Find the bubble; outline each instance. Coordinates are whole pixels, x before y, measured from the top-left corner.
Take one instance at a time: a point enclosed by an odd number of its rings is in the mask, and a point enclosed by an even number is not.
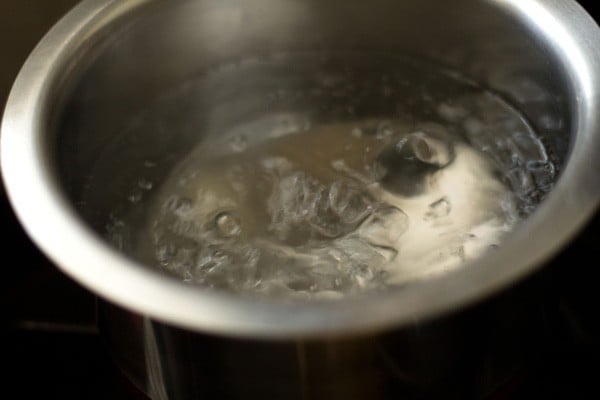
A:
[[[130,234],[129,227],[122,219],[117,218],[113,215],[109,215],[109,221],[105,227],[108,240],[116,247],[120,250],[124,251],[128,250],[129,244],[129,238]]]
[[[394,133],[394,131],[390,122],[388,121],[382,121],[378,123],[377,128],[376,138],[380,140],[384,140],[390,138]]]
[[[530,192],[533,188],[532,176],[526,170],[521,167],[517,166],[512,168],[506,172],[504,176],[508,183],[510,187],[514,189],[517,195],[523,198],[529,197]]]
[[[375,245],[374,248],[383,258],[385,261],[385,263],[390,263],[394,261],[398,255],[399,253],[398,249],[390,247]]]
[[[138,186],[140,189],[148,191],[152,189],[153,188],[153,184],[151,181],[144,179],[140,179],[138,182]]]
[[[264,169],[269,172],[274,173],[281,175],[292,170],[293,164],[289,160],[284,157],[268,157],[261,160],[261,164]]]
[[[320,83],[322,87],[330,89],[338,86],[343,83],[343,79],[344,78],[339,75],[335,74],[324,74],[320,76]]]
[[[542,193],[542,195],[549,192],[555,180],[556,176],[556,168],[553,163],[548,160],[536,160],[532,161],[527,161],[526,168],[530,173],[537,187]]]
[[[223,211],[216,215],[215,220],[215,225],[219,233],[222,237],[229,238],[235,237],[240,235],[242,231],[242,227],[240,219],[238,215],[231,211]]]
[[[193,220],[176,218],[170,227],[170,230],[174,233],[184,238],[195,239],[198,235],[200,229],[196,221]]]
[[[425,215],[425,220],[432,220],[448,216],[450,214],[452,207],[448,197],[444,197],[430,204],[427,212]]]
[[[143,195],[141,191],[136,189],[135,191],[128,196],[128,201],[131,203],[139,203],[142,199]]]
[[[238,134],[238,135],[233,136],[230,141],[230,147],[233,152],[237,152],[238,153],[243,152],[247,149],[248,145],[248,140],[246,136],[242,134]]]
[[[457,247],[452,252],[454,256],[458,257],[461,262],[465,262],[467,257],[466,256],[465,246],[461,245]]]
[[[397,247],[398,242],[408,229],[409,225],[409,219],[406,213],[397,207],[389,205],[381,205],[360,227],[358,233],[360,237],[369,243],[378,246],[393,248]]]
[[[366,265],[359,265],[352,271],[352,275],[355,280],[360,287],[364,287],[368,286],[373,279],[375,275],[372,269]]]
[[[352,235],[335,241],[333,245],[342,255],[342,259],[345,267],[350,269],[350,271],[362,265],[369,265],[375,268],[384,264],[386,259],[370,244],[361,235]]]
[[[358,223],[368,216],[372,210],[372,201],[366,193],[347,181],[337,181],[330,185],[328,194],[329,200],[329,206],[333,213],[340,218],[343,223],[350,224],[354,224]]]
[[[155,256],[159,263],[163,267],[167,267],[170,263],[173,258],[174,258],[176,250],[173,245],[167,244],[163,244],[156,247]]]
[[[469,117],[464,121],[463,125],[465,130],[469,137],[472,141],[476,141],[478,136],[483,134],[485,130],[485,126],[483,122],[478,119],[474,117]]]
[[[546,173],[552,175],[554,174],[555,170],[555,169],[553,164],[547,160],[535,160],[533,161],[528,161],[526,165],[527,169],[532,172],[539,173]]]
[[[437,109],[438,114],[447,121],[456,123],[466,118],[469,114],[467,110],[463,107],[459,105],[452,105],[448,103],[441,103]]]
[[[237,165],[237,164],[230,167],[227,173],[227,178],[233,189],[235,191],[239,194],[243,195],[247,194],[247,189],[245,175],[245,171],[242,165]]]
[[[306,231],[312,226],[323,230],[323,234],[332,235],[336,232],[328,233],[326,225],[321,223],[318,214],[323,207],[322,200],[325,188],[317,180],[302,172],[293,172],[275,180],[272,192],[268,199],[268,211],[271,217],[270,231],[277,233],[281,240],[286,240],[293,236],[299,237],[311,233]]]
[[[185,247],[181,247],[177,248],[172,247],[170,248],[171,252],[168,258],[163,258],[163,265],[164,269],[170,272],[175,273],[179,275],[183,275],[186,271],[190,271],[193,266],[195,262],[196,254],[197,250],[194,248]]]
[[[317,233],[321,236],[327,238],[335,238],[340,236],[344,234],[345,227],[341,224],[335,219],[331,218],[327,215],[320,216],[315,216],[311,218],[307,221],[310,227]]]
[[[354,127],[351,131],[351,133],[352,137],[356,138],[360,138],[363,136],[363,132],[361,128],[359,127]]]
[[[227,271],[218,271],[223,267],[227,267],[231,259],[230,255],[220,249],[211,247],[207,247],[197,254],[194,265],[194,274],[200,278],[206,277],[207,275]]]
[[[415,132],[400,140],[396,145],[397,150],[406,160],[414,160],[440,168],[447,166],[451,162],[453,157],[452,150],[449,145],[441,140],[433,138],[422,132]]]
[[[416,134],[408,137],[406,144],[410,150],[409,157],[413,157],[417,159],[426,163],[433,163],[433,152],[425,138],[420,135]]]
[[[353,179],[362,184],[369,184],[374,182],[368,178],[370,177],[364,175],[357,171],[349,167],[343,159],[336,159],[331,162],[332,169],[340,173],[342,173],[348,177]],[[364,150],[367,152],[370,151],[368,147]]]
[[[194,205],[191,199],[184,197],[174,196],[170,196],[164,201],[162,208],[163,212],[168,213],[172,213],[178,217],[188,219],[194,212]]]

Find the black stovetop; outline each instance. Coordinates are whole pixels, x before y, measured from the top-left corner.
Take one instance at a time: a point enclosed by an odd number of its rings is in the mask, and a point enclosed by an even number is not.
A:
[[[6,369],[3,373],[4,387],[7,393],[19,393],[18,399],[55,398],[65,400],[127,400],[146,399],[124,377],[112,361],[98,335],[95,324],[95,297],[61,273],[34,247],[19,226],[11,211],[3,199],[0,216],[7,241],[4,248],[12,257],[5,256],[4,277],[0,282],[0,310],[2,317],[0,350]],[[600,388],[596,383],[600,367],[600,318],[596,309],[598,284],[593,278],[597,263],[592,262],[597,254],[597,245],[600,241],[600,217],[596,217],[584,233],[544,269],[545,279],[550,281],[546,312],[543,319],[549,329],[541,340],[545,343],[514,377],[496,392],[490,399],[508,399],[535,398],[560,399],[583,398],[600,398]]]
[[[61,273],[36,249],[20,227],[8,205],[4,192],[0,186],[0,218],[2,222],[3,252],[2,275],[0,282],[0,353],[5,364],[2,380],[4,393],[14,393],[13,398],[23,399],[54,398],[58,399],[125,400],[145,398],[123,376],[113,363],[98,335],[95,324],[95,297]],[[600,368],[600,317],[596,305],[599,284],[594,278],[594,269],[598,267],[597,247],[600,242],[600,215],[597,215],[584,232],[543,270],[551,283],[547,311],[548,331],[541,349],[513,379],[497,391],[492,399],[550,398],[555,399],[600,398],[600,388],[596,383]],[[10,85],[27,54],[53,22],[74,4],[75,0],[0,0],[0,44],[6,56],[0,64],[0,106],[2,106]],[[593,1],[581,1],[585,5]]]

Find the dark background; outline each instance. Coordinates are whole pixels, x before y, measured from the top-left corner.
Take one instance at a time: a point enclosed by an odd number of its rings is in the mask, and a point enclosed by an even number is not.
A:
[[[36,249],[21,229],[8,204],[3,188],[0,184],[0,221],[2,232],[2,278],[0,282],[0,354],[5,367],[0,379],[5,394],[2,398],[33,399],[37,398],[119,400],[143,398],[122,376],[103,347],[95,327],[95,297],[63,275]],[[551,281],[551,289],[543,295],[548,296],[549,330],[542,349],[524,368],[525,373],[502,394],[494,397],[516,399],[538,397],[557,399],[600,398],[600,388],[596,383],[600,368],[600,314],[597,309],[600,282],[594,279],[594,270],[599,266],[596,248],[600,242],[600,217],[597,216],[580,236],[544,269],[545,278]],[[48,29],[75,4],[76,0],[0,0],[0,110],[2,110],[11,85],[26,57]],[[594,1],[579,1],[591,14],[600,20],[600,13],[594,14],[590,8]]]

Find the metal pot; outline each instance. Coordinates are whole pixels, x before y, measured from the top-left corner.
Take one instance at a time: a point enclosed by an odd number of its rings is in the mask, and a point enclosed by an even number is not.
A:
[[[488,393],[512,369],[513,361],[484,369],[473,352],[481,332],[490,332],[509,319],[530,323],[536,306],[486,305],[499,312],[492,322],[484,310],[456,313],[511,286],[537,270],[578,232],[595,210],[600,199],[600,188],[596,172],[600,166],[600,116],[596,111],[600,89],[600,30],[589,16],[572,0],[458,0],[449,5],[436,1],[348,0],[342,5],[332,1],[210,0],[161,2],[148,0],[85,0],[60,21],[34,50],[18,77],[7,104],[2,125],[2,169],[10,200],[30,236],[63,271],[110,303],[101,303],[100,322],[109,346],[132,379],[155,399],[186,399],[213,395],[235,399],[255,395],[285,398],[422,396],[444,393],[449,397],[479,397]],[[111,208],[146,159],[158,160],[152,180],[158,183],[197,137],[193,133],[170,135],[156,128],[142,137],[132,127],[131,116],[156,97],[195,74],[226,61],[263,54],[314,49],[409,54],[451,67],[501,93],[521,110],[554,151],[562,172],[558,183],[539,209],[506,240],[498,251],[445,276],[384,292],[340,302],[304,304],[242,299],[229,294],[190,288],[134,261],[114,250],[100,235]],[[91,171],[102,170],[95,178],[104,190],[82,200]],[[497,345],[498,352],[517,356],[524,347]],[[469,353],[469,374],[460,373],[454,366]],[[168,127],[172,120],[167,110],[158,120]],[[107,154],[106,148],[118,138],[118,151]]]

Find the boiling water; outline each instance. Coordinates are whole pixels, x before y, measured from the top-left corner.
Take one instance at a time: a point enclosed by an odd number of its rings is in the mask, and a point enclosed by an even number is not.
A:
[[[240,112],[237,105],[235,122],[199,136],[204,138],[160,184],[142,179],[128,198],[132,210],[144,206],[144,222],[132,227],[126,212],[112,218],[106,229],[109,239],[135,257],[195,285],[270,296],[331,298],[368,290],[376,290],[445,273],[496,248],[505,234],[530,213],[550,189],[557,171],[542,142],[520,113],[498,96],[450,72],[422,63],[397,60],[397,69],[373,69],[366,59],[339,60],[286,55],[252,60],[219,68],[178,90],[161,103],[218,85],[240,86],[239,90],[230,89],[235,97],[254,96],[260,112]],[[244,77],[255,77],[251,90],[243,90]],[[123,246],[125,228],[134,233]],[[211,116],[219,116],[222,110],[213,110]]]

